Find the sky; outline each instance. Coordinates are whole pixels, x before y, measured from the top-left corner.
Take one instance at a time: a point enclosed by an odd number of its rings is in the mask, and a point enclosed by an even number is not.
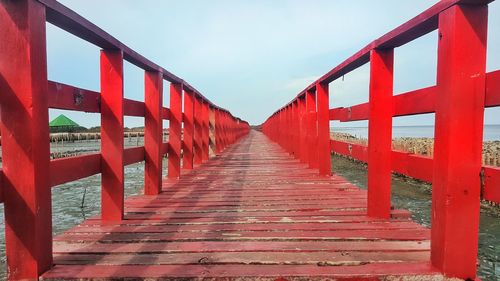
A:
[[[252,124],[261,124],[270,114],[289,101],[312,82],[374,40],[420,13],[439,1],[433,0],[414,0],[410,1],[390,0],[379,1],[367,0],[210,0],[142,0],[59,0],[65,5],[86,18],[140,54],[182,78],[213,102]],[[47,23],[48,79],[99,92],[99,48]],[[394,89],[396,94],[436,84],[437,33],[433,32],[395,50],[395,66]],[[330,107],[351,106],[368,101],[369,64],[330,84]],[[500,0],[490,5],[487,71],[500,69]],[[142,70],[126,62],[124,74],[125,97],[142,101],[144,97],[144,74]],[[98,126],[100,122],[98,114],[50,110],[51,119],[63,113],[85,127]],[[432,114],[394,118],[393,125],[432,125],[434,118]],[[486,109],[485,124],[499,124],[500,109]],[[143,118],[125,117],[125,127],[144,126]],[[366,126],[366,121],[344,123],[332,122],[332,126]],[[168,85],[165,81],[163,105],[168,106]]]

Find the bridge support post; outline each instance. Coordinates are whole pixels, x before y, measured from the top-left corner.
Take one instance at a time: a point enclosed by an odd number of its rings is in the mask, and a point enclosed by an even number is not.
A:
[[[101,176],[102,191],[101,193],[101,212],[102,220],[109,221],[118,221],[123,219],[124,205],[124,141],[123,72],[123,52],[118,50],[102,50],[100,71],[101,80]]]
[[[163,129],[162,124],[163,120],[162,113],[162,99],[163,81],[162,74],[157,71],[145,71],[145,134],[144,138],[145,154],[145,186],[144,190],[146,195],[154,195],[159,193],[161,189],[162,173],[162,157]]]
[[[202,163],[202,104],[203,102],[201,98],[195,95],[194,104],[194,165],[198,165]]]
[[[370,59],[370,89],[369,97],[370,101],[368,149],[368,215],[372,217],[383,218],[390,218],[391,202],[391,158],[392,144],[393,86],[393,69],[394,53],[393,49],[381,50],[371,50]]]
[[[221,120],[220,115],[220,110],[218,109],[214,109],[214,130],[215,150],[215,154],[218,155],[220,154],[222,150],[221,141],[221,136],[220,138],[221,133],[221,129],[220,124]]]
[[[299,153],[298,154],[299,146],[299,141],[298,126],[297,117],[299,116],[297,113],[297,102],[298,101],[294,100],[291,105],[292,111],[292,138],[292,147],[293,157],[297,158]]]
[[[186,89],[184,92],[184,116],[183,121],[184,125],[183,144],[183,168],[188,170],[193,169],[193,149],[194,145],[193,141],[194,133],[194,93]]]
[[[306,100],[305,96],[300,96],[299,98],[298,96],[299,106],[299,111],[300,127],[299,132],[300,130],[300,159],[302,163],[307,163],[307,156],[308,152],[307,143],[307,128],[306,107]]]
[[[307,126],[307,147],[308,151],[307,156],[307,162],[310,168],[317,168],[317,157],[318,153],[317,146],[317,126],[316,103],[316,94],[314,90],[310,90],[306,92]]]
[[[0,5],[0,37],[2,41],[0,49],[0,87],[1,123],[3,156],[3,191],[5,211],[5,232],[7,264],[9,273],[8,280],[37,280],[39,275],[52,266],[52,234],[51,195],[49,171],[50,156],[48,122],[47,69],[46,49],[45,8],[39,1],[28,0],[2,1]]]
[[[441,13],[439,19],[438,67],[437,85],[439,97],[436,102],[434,173],[433,179],[432,202],[431,258],[433,265],[440,269],[446,276],[464,279],[475,279],[478,244],[478,236],[480,205],[480,180],[485,91],[486,47],[487,35],[487,6],[456,5]]]
[[[209,104],[205,101],[204,100],[202,107],[202,161],[204,162],[208,160],[209,158]]]
[[[168,162],[168,179],[178,179],[180,176],[180,162],[182,141],[181,137],[182,123],[182,93],[183,89],[182,84],[170,83],[170,109],[169,132],[169,139]]]
[[[317,145],[318,153],[318,162],[319,174],[322,176],[331,176],[331,164],[330,141],[330,128],[329,105],[329,88],[328,84],[316,83],[317,107],[318,133],[318,141]]]

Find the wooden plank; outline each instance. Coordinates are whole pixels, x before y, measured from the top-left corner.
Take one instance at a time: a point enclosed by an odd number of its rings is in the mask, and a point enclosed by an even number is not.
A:
[[[44,6],[37,2],[28,0],[3,1],[0,6],[0,37],[2,41],[0,49],[0,95],[2,144],[2,160],[4,179],[3,188],[5,223],[5,239],[8,276],[10,280],[36,280],[38,275],[52,266],[52,229],[50,179],[49,165],[50,161],[48,104],[45,11]]]
[[[193,242],[175,242],[161,243],[139,244],[127,244],[115,243],[107,244],[101,243],[93,244],[90,248],[88,244],[70,243],[55,243],[54,249],[54,253],[88,253],[97,254],[130,253],[165,253],[188,252],[201,252],[205,253],[220,252],[317,252],[321,251],[334,252],[350,251],[369,252],[389,251],[394,252],[421,251],[430,250],[430,243],[426,241],[372,241],[369,243],[362,241],[323,241],[317,242],[313,241],[287,242],[274,241],[273,243],[253,241],[225,242],[208,241],[198,242]]]
[[[176,179],[180,177],[181,173],[181,154],[182,132],[182,103],[183,93],[182,84],[176,84],[170,83],[170,111],[169,134],[169,140],[168,165],[167,164],[168,173],[167,174],[169,179]]]
[[[124,98],[123,103],[123,112],[124,116],[128,116],[143,117],[145,116],[145,107],[144,102],[137,101]]]
[[[156,225],[129,225],[125,224],[103,225],[104,226],[94,225],[75,227],[65,232],[68,233],[97,233],[120,232],[147,233],[191,232],[205,231],[216,232],[237,230],[244,231],[265,231],[271,229],[275,231],[314,231],[355,230],[379,230],[384,229],[388,230],[411,229],[422,229],[422,226],[410,221],[404,221],[391,223],[374,221],[372,222],[341,222],[333,224],[329,223],[307,222],[303,223],[299,222],[295,223],[285,222],[280,222],[264,224],[252,223],[234,225],[220,224],[188,224],[180,225],[176,224]]]
[[[209,267],[214,279],[222,278],[232,270],[231,278],[245,278],[247,272],[258,275],[272,266],[274,276],[286,276],[288,270],[308,267],[331,269],[321,273],[323,278],[333,278],[349,268],[354,276],[373,279],[401,266],[401,275],[409,274],[415,264],[426,264],[417,277],[436,274],[429,268],[430,230],[409,220],[408,211],[391,210],[392,218],[382,219],[368,217],[366,209],[366,190],[360,190],[339,176],[321,177],[261,134],[253,131],[249,136],[198,168],[182,175],[178,181],[165,181],[162,193],[155,196],[133,196],[126,200],[125,219],[120,221],[104,221],[98,216],[91,217],[79,226],[73,228],[55,238],[56,265],[44,278],[63,278],[63,273],[72,278],[120,278],[120,272],[131,274],[129,278],[155,278],[156,269],[165,279],[183,276],[171,271],[173,266],[183,273],[194,274],[187,279],[203,276],[191,271],[191,266]],[[228,145],[239,137],[235,131],[225,136]],[[226,114],[226,130],[238,128]],[[307,280],[316,275],[306,272]],[[217,271],[219,266],[225,266],[224,272]],[[104,270],[103,275],[99,275],[99,270]]]
[[[114,50],[102,50],[101,53],[101,152],[101,183],[102,187],[101,192],[101,206],[102,218],[106,220],[121,220],[123,216],[124,184],[124,140],[123,136],[124,132],[123,101],[123,52]]]
[[[483,199],[491,202],[500,203],[500,167],[483,166],[484,176],[483,189],[482,191]]]
[[[68,157],[57,159],[50,161],[50,185],[55,186],[87,177],[97,174],[101,172],[101,153],[96,153],[94,154],[84,155],[72,157]]]
[[[123,160],[124,166],[130,165],[136,163],[141,162],[145,160],[145,150],[144,146],[140,146],[142,147],[135,147],[124,149],[123,154]]]
[[[368,194],[367,207],[369,216],[384,218],[390,218],[391,200],[391,157],[386,156],[391,154],[392,140],[392,129],[393,87],[394,49],[385,49],[383,50],[372,50],[370,56],[370,77],[369,96],[370,100],[369,105],[368,152],[368,177],[367,175]]]
[[[152,264],[161,265],[168,265],[210,263],[212,265],[230,265],[238,264],[245,265],[249,264],[260,265],[280,265],[284,264],[303,265],[314,265],[323,264],[329,266],[354,266],[367,263],[382,263],[391,262],[395,263],[414,262],[421,262],[428,261],[430,255],[429,251],[415,251],[403,253],[399,252],[346,252],[260,252],[198,253],[151,253],[144,255],[117,253],[112,255],[90,254],[59,254],[54,256],[54,261],[60,265],[83,265],[87,264],[92,265],[148,265]]]
[[[500,70],[497,70],[486,74],[486,87],[485,106],[487,107],[500,106]]]
[[[203,264],[199,265],[156,265],[100,266],[84,266],[76,265],[70,266],[56,265],[54,269],[42,276],[46,280],[56,280],[66,278],[105,278],[160,278],[164,280],[176,280],[176,278],[188,278],[198,279],[201,275],[205,278],[224,278],[228,280],[236,280],[242,278],[285,278],[293,280],[297,278],[306,278],[310,280],[322,280],[326,277],[338,280],[350,280],[357,278],[356,280],[378,280],[378,277],[391,276],[419,275],[424,280],[430,280],[439,273],[427,262],[416,262],[414,263],[377,263],[354,266],[329,266],[307,265],[270,265],[266,266],[258,265],[223,265],[215,266]]]
[[[184,95],[184,116],[183,145],[183,156],[182,163],[183,169],[189,170],[193,169],[194,147],[194,110],[195,98],[193,93],[185,90]]]
[[[475,279],[477,270],[478,238],[481,184],[478,176],[481,171],[486,80],[486,60],[487,24],[488,6],[467,6],[453,6],[439,15],[439,39],[438,50],[437,84],[439,89],[439,97],[436,101],[433,186],[432,199],[432,263],[448,276],[466,279]]]
[[[163,121],[162,117],[163,99],[163,80],[159,72],[146,71],[144,78],[145,87],[144,91],[145,109],[144,147],[145,173],[144,184],[144,193],[147,195],[156,195],[161,191],[162,177],[162,162],[163,156],[162,152],[163,136]]]
[[[88,112],[96,113],[100,112],[100,93],[56,82],[48,81],[48,103],[50,108],[68,110]]]

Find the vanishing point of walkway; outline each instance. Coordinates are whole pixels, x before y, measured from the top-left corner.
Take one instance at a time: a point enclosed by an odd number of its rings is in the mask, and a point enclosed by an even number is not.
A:
[[[159,278],[163,279],[216,278],[257,278],[273,280],[340,278],[369,278],[391,275],[436,275],[429,262],[429,230],[411,221],[406,211],[394,211],[392,220],[377,220],[366,217],[366,192],[336,175],[328,178],[317,176],[317,172],[298,162],[260,132],[252,132],[218,156],[182,177],[178,183],[164,183],[162,195],[156,196],[135,196],[126,200],[126,220],[119,223],[103,223],[96,217],[54,238],[55,267],[42,276],[47,279]]]

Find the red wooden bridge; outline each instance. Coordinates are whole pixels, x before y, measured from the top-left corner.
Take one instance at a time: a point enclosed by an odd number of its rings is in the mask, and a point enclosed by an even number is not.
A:
[[[260,131],[250,130],[249,124],[214,104],[185,81],[145,58],[79,15],[54,0],[0,0],[0,92],[3,169],[0,173],[0,195],[5,207],[6,248],[9,280],[117,279],[208,280],[333,280],[434,280],[444,277],[476,279],[480,199],[500,203],[500,169],[481,166],[481,156],[484,108],[500,105],[500,71],[486,73],[486,52],[488,4],[487,0],[443,0],[367,46],[316,81],[267,119]],[[45,22],[53,24],[101,48],[101,90],[96,92],[47,80]],[[101,153],[50,160],[48,122],[48,108],[101,113]],[[96,174],[102,177],[101,214],[57,236],[52,236],[51,192],[50,188]],[[405,93],[393,93],[394,49],[435,30],[439,31],[437,85]],[[391,150],[392,117],[436,113],[434,159]],[[411,221],[409,212],[391,208],[391,175],[393,171],[432,183],[432,228],[428,229]],[[370,102],[346,108],[330,108],[328,84],[368,62],[370,66]],[[331,172],[331,151],[368,162],[368,190],[362,190]],[[368,147],[330,140],[330,120],[350,121],[369,120]],[[125,60],[145,70],[144,102],[125,99],[123,95],[123,64]],[[124,199],[124,166],[145,161],[145,194]],[[145,146],[125,149],[123,135],[124,115],[145,118]],[[170,104],[165,108],[162,100],[164,79],[170,82]],[[169,120],[169,140],[162,142],[163,120]],[[163,178],[162,159],[168,155],[167,177]]]

